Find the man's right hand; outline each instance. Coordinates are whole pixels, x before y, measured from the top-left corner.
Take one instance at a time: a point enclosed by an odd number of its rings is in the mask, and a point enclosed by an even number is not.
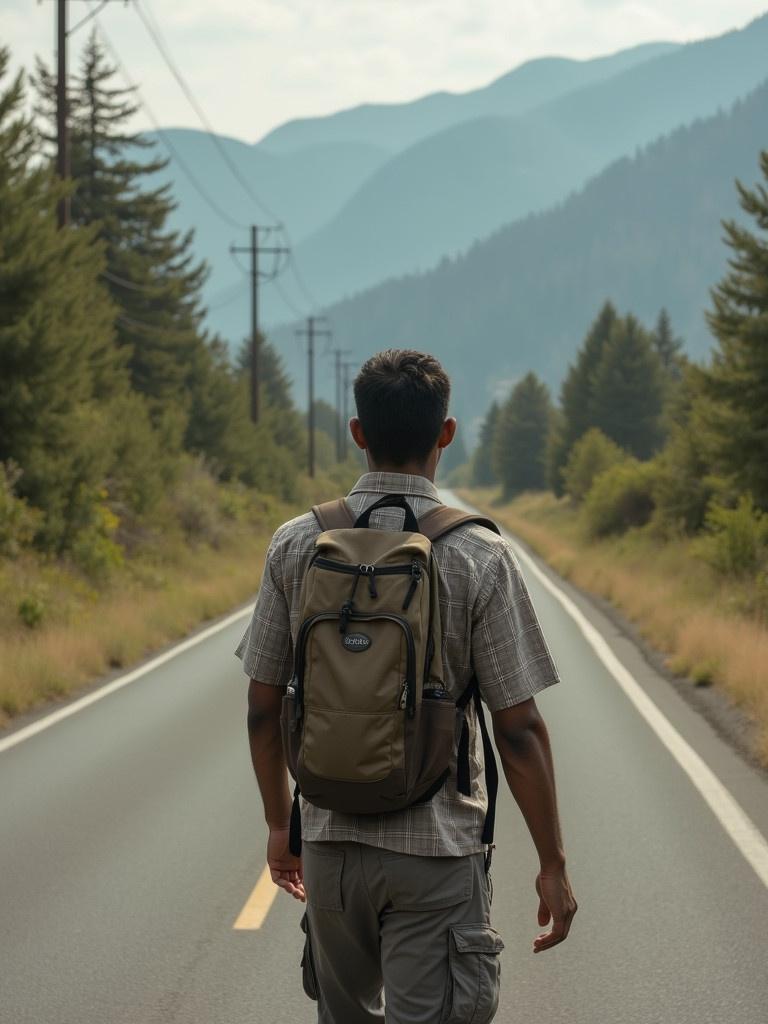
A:
[[[539,926],[545,926],[552,920],[551,930],[536,937],[533,944],[534,953],[553,947],[563,941],[568,935],[572,920],[578,906],[573,894],[566,870],[564,866],[551,869],[542,869],[536,879],[535,885],[539,899],[538,920]]]

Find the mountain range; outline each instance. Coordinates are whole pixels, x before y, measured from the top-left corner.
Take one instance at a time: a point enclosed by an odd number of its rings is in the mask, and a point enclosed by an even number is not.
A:
[[[613,160],[684,124],[728,106],[757,85],[768,72],[768,15],[740,31],[694,43],[649,58],[589,85],[580,87],[521,114],[474,118],[421,140],[377,168],[331,220],[298,247],[297,258],[321,303],[347,295],[392,275],[430,267],[444,255],[456,253],[505,223],[558,202]]]
[[[635,65],[678,48],[678,44],[660,42],[639,45],[610,55],[582,61],[556,57],[545,57],[526,62],[483,87],[463,93],[438,92],[404,103],[359,105],[330,115],[289,121],[268,133],[259,143],[259,148],[275,153],[286,154],[317,144],[357,142],[387,149],[393,154],[431,135],[465,121],[480,117],[522,114],[579,88],[610,77]]]
[[[203,131],[169,128],[150,135],[171,158],[163,177],[171,179],[178,206],[174,225],[182,230],[195,226],[195,251],[212,269],[205,294],[212,306],[210,324],[227,338],[239,337],[248,321],[248,287],[228,256],[230,243],[247,243],[246,229],[251,223],[268,224],[283,220],[289,225],[291,241],[296,245],[334,219],[365,182],[406,147],[447,127],[478,116],[525,112],[546,98],[554,99],[574,88],[605,79],[636,64],[676,49],[676,44],[654,42],[588,61],[549,58],[528,62],[482,88],[462,94],[436,94],[405,104],[365,105],[329,116],[289,122],[255,145],[220,135],[214,141]],[[263,314],[268,321],[292,315],[277,291],[264,290]],[[247,187],[227,168],[218,149],[222,148]],[[305,303],[291,279],[284,288]],[[265,200],[264,207],[253,201],[253,194]]]
[[[733,175],[749,176],[766,132],[758,117],[745,137],[737,128],[759,99],[723,114],[768,76],[768,18],[767,14],[739,30],[685,45],[654,43],[585,62],[547,58],[526,63],[483,88],[462,94],[437,93],[406,104],[365,105],[324,117],[287,122],[255,145],[187,130],[163,130],[175,153],[168,170],[178,202],[174,226],[195,229],[195,250],[212,268],[205,292],[209,326],[236,347],[250,325],[247,267],[229,252],[230,243],[246,244],[248,224],[287,221],[302,282],[290,274],[260,289],[260,320],[277,339],[298,383],[304,378],[292,327],[278,332],[274,326],[326,306],[331,311],[340,341],[360,356],[373,347],[402,342],[429,345],[446,356],[466,387],[465,410],[486,402],[494,381],[511,378],[530,365],[556,385],[598,302],[608,295],[648,318],[663,304],[669,306],[694,353],[703,353],[708,343],[700,309],[725,260],[717,239],[717,218],[734,209]],[[695,148],[708,132],[726,133],[731,120],[739,141],[732,154],[720,154],[716,142],[684,186],[679,179],[687,144]],[[686,231],[705,251],[685,249],[685,261],[669,268],[669,254],[686,247]],[[634,265],[631,246],[616,239],[617,223],[639,241]],[[669,193],[680,200],[668,222],[658,222]],[[632,184],[625,211],[613,208],[624,181]],[[219,146],[237,167],[239,182],[217,152]],[[460,360],[469,345],[474,355],[465,373]],[[677,156],[670,164],[660,157],[669,145]]]
[[[706,356],[712,343],[704,318],[710,290],[726,269],[728,251],[723,244],[721,219],[739,216],[735,179],[749,186],[759,180],[758,152],[768,146],[768,81],[729,110],[686,126],[609,166],[577,193],[547,212],[531,215],[501,229],[456,259],[446,259],[429,272],[393,279],[329,308],[337,345],[350,349],[355,361],[388,345],[424,348],[437,354],[455,379],[454,407],[471,427],[493,397],[506,393],[512,382],[533,368],[555,391],[601,304],[609,297],[621,311],[631,311],[652,327],[661,307],[666,307],[691,356]],[[278,331],[273,337],[281,351],[289,353],[287,334]],[[288,357],[289,369],[303,384],[303,367]]]

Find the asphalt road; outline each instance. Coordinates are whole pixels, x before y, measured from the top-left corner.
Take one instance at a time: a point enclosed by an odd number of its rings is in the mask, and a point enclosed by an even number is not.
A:
[[[246,680],[232,652],[245,625],[245,617],[111,694],[0,753],[0,1020],[5,1024],[307,1024],[316,1018],[299,982],[300,906],[280,893],[259,929],[233,928],[264,867],[265,832],[245,732]],[[768,1016],[768,889],[721,822],[550,591],[528,570],[528,585],[564,680],[537,698],[552,735],[570,873],[580,907],[567,943],[535,957],[530,949],[536,926],[535,852],[515,806],[506,792],[501,799],[494,869],[495,924],[505,939],[499,1024],[526,1021],[591,1024],[765,1024]],[[584,599],[561,585],[678,733],[695,749],[764,836],[768,836],[768,786],[646,662],[636,647]]]

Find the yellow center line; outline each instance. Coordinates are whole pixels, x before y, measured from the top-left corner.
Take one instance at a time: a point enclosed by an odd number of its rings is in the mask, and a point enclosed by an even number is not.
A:
[[[262,925],[280,888],[272,880],[268,866],[265,866],[254,888],[234,924],[234,929],[245,930],[258,930]]]

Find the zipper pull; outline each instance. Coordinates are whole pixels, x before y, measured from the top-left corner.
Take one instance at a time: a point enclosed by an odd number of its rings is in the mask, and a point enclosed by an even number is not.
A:
[[[408,679],[404,680],[400,699],[399,704],[399,709],[404,710],[408,703],[408,693],[409,695]]]
[[[369,595],[372,599],[376,599],[378,595],[375,579],[375,570],[373,566],[368,566]]]
[[[411,566],[411,581],[402,606],[402,610],[407,610],[413,598],[422,575],[421,564],[417,561],[413,559]]]
[[[350,616],[352,614],[353,606],[352,601],[348,600],[343,605],[340,614],[339,631],[342,635],[346,633]]]

